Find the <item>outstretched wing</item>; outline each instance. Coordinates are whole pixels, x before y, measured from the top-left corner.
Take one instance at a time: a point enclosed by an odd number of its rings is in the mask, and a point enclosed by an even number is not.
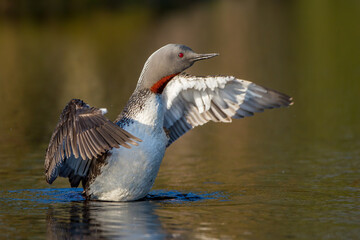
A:
[[[202,125],[209,121],[220,122],[231,122],[233,118],[241,118],[253,115],[254,112],[261,112],[265,109],[284,107],[288,106],[292,104],[292,98],[284,94],[255,84],[249,81],[241,80],[231,76],[211,76],[203,77],[193,76],[186,74],[180,74],[172,79],[163,91],[163,97],[166,107],[164,123],[164,127],[169,130],[169,138],[168,146],[178,138],[189,130],[199,125]]]
[[[139,145],[134,140],[141,141],[103,116],[104,110],[91,107],[79,99],[72,99],[66,106],[60,116],[59,121],[53,133],[48,147],[46,152],[44,165],[45,169],[46,181],[51,184],[58,176],[64,177],[68,177],[72,187],[78,186],[81,179],[86,177],[92,162],[109,150],[120,145],[130,149],[130,144]]]

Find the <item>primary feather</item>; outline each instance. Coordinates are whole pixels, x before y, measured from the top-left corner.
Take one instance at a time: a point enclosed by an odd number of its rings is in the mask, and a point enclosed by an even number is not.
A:
[[[107,151],[113,148],[118,148],[120,145],[127,148],[131,148],[129,144],[137,145],[135,141],[141,141],[112,122],[103,116],[104,110],[91,107],[79,99],[73,99],[67,104],[62,113],[50,141],[45,157],[45,173],[47,182],[51,184],[58,176],[64,177],[68,177],[72,186],[77,186],[82,178],[86,177],[90,166],[96,159]]]
[[[251,116],[256,112],[261,112],[265,109],[288,106],[292,104],[292,98],[284,94],[255,84],[249,81],[238,79],[232,76],[214,76],[200,77],[187,74],[180,74],[172,79],[163,92],[163,98],[166,108],[164,123],[164,127],[169,130],[169,138],[168,146],[182,135],[191,129],[197,126],[202,125],[209,121],[220,122],[231,122],[233,118],[241,118]]]

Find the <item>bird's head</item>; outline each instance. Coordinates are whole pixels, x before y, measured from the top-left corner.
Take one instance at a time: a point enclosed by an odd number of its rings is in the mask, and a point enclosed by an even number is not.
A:
[[[196,53],[190,48],[184,45],[176,44],[168,44],[159,49],[152,54],[148,59],[145,64],[141,74],[138,82],[137,89],[147,88],[156,93],[161,94],[163,90],[166,86],[169,81],[175,76],[193,65],[197,61],[207,59],[214,57],[218,55],[217,53],[204,54],[200,54]]]

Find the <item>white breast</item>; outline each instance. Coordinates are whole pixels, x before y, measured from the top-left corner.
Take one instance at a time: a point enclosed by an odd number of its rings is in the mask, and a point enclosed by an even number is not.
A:
[[[146,102],[141,112],[134,116],[134,123],[124,127],[125,130],[143,140],[138,146],[134,146],[130,149],[122,147],[110,151],[110,155],[107,160],[107,164],[101,169],[101,174],[97,176],[93,183],[89,187],[88,191],[92,198],[101,200],[118,201],[127,201],[136,200],[145,197],[150,190],[155,180],[163,157],[165,152],[166,146],[168,140],[163,129],[163,124],[164,112],[161,97],[153,95]]]

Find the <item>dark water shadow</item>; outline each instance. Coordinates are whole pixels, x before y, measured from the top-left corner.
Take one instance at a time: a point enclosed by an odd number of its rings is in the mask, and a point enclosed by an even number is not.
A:
[[[6,205],[16,205],[19,210],[24,208],[36,210],[40,209],[46,220],[46,231],[48,239],[112,239],[122,238],[129,239],[165,239],[170,237],[169,233],[163,226],[162,219],[156,212],[165,205],[180,204],[186,204],[211,200],[216,200],[225,199],[224,194],[216,192],[214,193],[184,193],[176,191],[157,190],[153,191],[144,199],[132,202],[120,202],[88,201],[82,195],[82,189],[65,188],[61,189],[47,188],[49,189],[29,189],[9,191],[4,191],[1,195],[0,201]]]
[[[83,188],[47,188],[45,189],[28,189],[5,191],[1,194],[0,201],[31,201],[39,203],[54,203],[77,202],[87,201],[82,194]],[[155,201],[168,203],[175,202],[173,203],[190,202],[203,201],[213,199],[226,199],[226,195],[221,192],[217,192],[207,193],[209,192],[191,193],[193,192],[186,193],[173,190],[153,190],[144,198],[133,202],[144,202],[148,201],[157,202]],[[98,202],[111,202],[109,201],[95,201]],[[91,202],[96,202],[94,201],[88,201]]]

